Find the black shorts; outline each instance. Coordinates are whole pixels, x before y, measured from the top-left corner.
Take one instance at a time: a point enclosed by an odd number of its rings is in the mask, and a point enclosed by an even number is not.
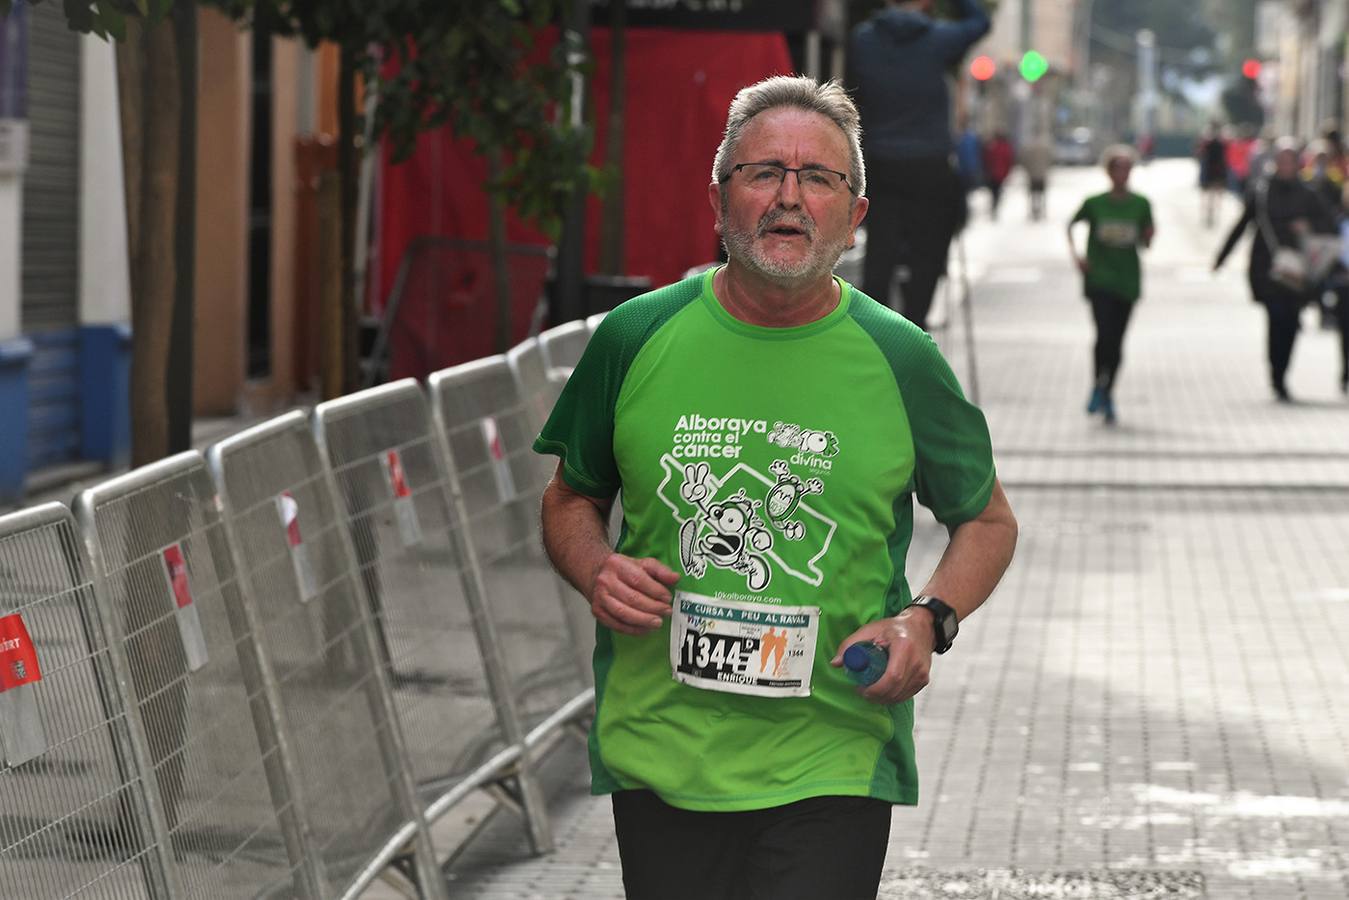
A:
[[[833,796],[812,798],[777,807],[741,812],[698,812],[671,807],[649,790],[615,792],[612,801],[626,896],[631,900],[820,900],[873,900],[877,893],[889,838],[892,804],[874,798]]]

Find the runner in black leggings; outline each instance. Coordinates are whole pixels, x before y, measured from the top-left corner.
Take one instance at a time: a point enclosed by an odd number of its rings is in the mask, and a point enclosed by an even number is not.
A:
[[[1067,227],[1071,253],[1084,278],[1084,292],[1091,305],[1096,328],[1092,389],[1087,408],[1089,414],[1102,413],[1106,424],[1113,425],[1116,420],[1113,390],[1121,363],[1123,339],[1134,305],[1141,293],[1141,271],[1138,248],[1149,246],[1155,233],[1149,200],[1128,189],[1128,181],[1135,157],[1132,148],[1122,145],[1107,149],[1103,161],[1111,182],[1111,191],[1087,198]],[[1090,228],[1085,257],[1079,256],[1073,238],[1072,227],[1079,222],[1087,222]]]

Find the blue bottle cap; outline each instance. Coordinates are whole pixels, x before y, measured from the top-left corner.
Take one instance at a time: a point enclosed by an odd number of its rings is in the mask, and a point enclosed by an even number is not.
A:
[[[870,662],[870,657],[865,647],[861,644],[853,644],[845,650],[843,660],[845,667],[855,672],[862,672],[867,668]]]

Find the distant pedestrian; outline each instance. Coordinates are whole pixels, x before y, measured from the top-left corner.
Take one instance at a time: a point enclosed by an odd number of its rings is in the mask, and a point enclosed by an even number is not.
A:
[[[1111,184],[1110,191],[1087,198],[1068,225],[1068,242],[1074,261],[1083,275],[1084,293],[1090,303],[1096,329],[1093,364],[1093,382],[1087,409],[1089,414],[1102,414],[1107,425],[1116,424],[1116,414],[1113,392],[1121,365],[1124,336],[1135,304],[1141,295],[1141,271],[1139,248],[1149,247],[1155,234],[1150,202],[1145,197],[1129,190],[1128,181],[1136,158],[1133,149],[1124,144],[1108,148],[1102,158]],[[1086,256],[1079,255],[1073,237],[1073,225],[1085,221],[1089,227]]]
[[[1146,164],[1152,160],[1155,152],[1155,136],[1149,132],[1141,135],[1138,139],[1138,153],[1141,164]]]
[[[1027,176],[1031,219],[1037,221],[1043,218],[1045,213],[1045,195],[1047,187],[1047,181],[1052,160],[1052,151],[1047,136],[1034,136],[1026,142],[1019,155],[1019,161]]]
[[[999,131],[985,144],[983,158],[986,183],[990,194],[990,217],[996,220],[1001,200],[1003,184],[1009,176],[1015,163],[1015,151],[1006,134]]]
[[[1267,352],[1272,390],[1279,402],[1291,402],[1286,379],[1299,326],[1300,313],[1311,297],[1313,286],[1307,279],[1306,258],[1302,251],[1302,237],[1326,228],[1324,206],[1313,191],[1299,177],[1299,155],[1297,142],[1290,137],[1277,142],[1272,175],[1253,179],[1245,199],[1243,214],[1229,234],[1214,263],[1214,271],[1218,270],[1250,226],[1255,225],[1256,236],[1251,247],[1248,275],[1253,298],[1265,307],[1268,318]]]
[[[867,240],[862,291],[888,305],[896,269],[906,268],[908,276],[902,290],[902,315],[924,329],[938,281],[945,273],[950,242],[966,219],[966,196],[952,162],[951,102],[947,79],[969,48],[991,29],[991,21],[977,0],[953,0],[954,22],[932,18],[933,0],[889,0],[887,5],[853,30],[849,44],[847,84],[860,108],[863,125],[863,152],[869,170]]]
[[[1223,134],[1219,123],[1215,121],[1211,123],[1201,138],[1196,150],[1199,164],[1199,178],[1202,195],[1202,219],[1205,227],[1212,227],[1215,223],[1222,195],[1227,188],[1228,173],[1227,162],[1227,142]]]
[[[1253,126],[1243,124],[1227,145],[1227,165],[1229,189],[1238,196],[1243,196],[1250,176],[1253,155],[1257,143]]]
[[[982,143],[976,129],[967,125],[962,130],[956,144],[956,165],[960,180],[967,195],[983,185],[984,179],[982,159]]]

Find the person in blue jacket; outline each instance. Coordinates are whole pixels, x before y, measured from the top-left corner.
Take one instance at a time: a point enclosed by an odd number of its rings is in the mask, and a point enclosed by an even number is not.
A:
[[[896,267],[905,267],[908,275],[901,288],[904,315],[924,329],[936,285],[945,272],[949,243],[964,220],[965,192],[952,161],[953,143],[948,76],[970,47],[990,30],[990,19],[977,0],[955,0],[956,18],[948,21],[932,18],[933,0],[891,0],[885,8],[854,28],[850,40],[847,81],[861,112],[864,156],[869,173],[867,239],[862,288],[868,295],[887,303]]]

